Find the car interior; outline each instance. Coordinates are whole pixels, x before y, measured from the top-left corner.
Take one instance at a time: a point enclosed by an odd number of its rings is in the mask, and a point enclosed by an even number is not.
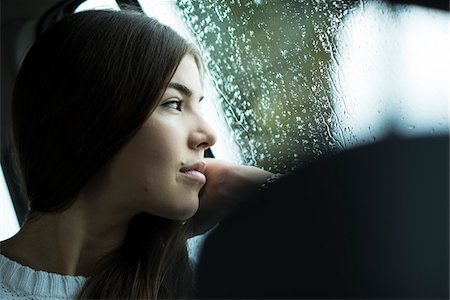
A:
[[[169,1],[180,10],[181,19],[208,56],[211,81],[209,92],[216,101],[214,116],[225,125],[222,132],[236,141],[224,140],[208,152],[207,156],[233,160],[261,166],[282,175],[280,180],[250,196],[248,201],[209,232],[200,237],[196,245],[196,290],[199,298],[375,298],[449,299],[449,112],[448,79],[450,68],[448,55],[433,58],[433,54],[449,51],[449,1],[388,0],[381,1],[281,1],[208,1]],[[35,39],[51,25],[66,15],[74,13],[88,0],[1,0],[1,166],[6,186],[2,201],[2,210],[11,204],[19,226],[24,222],[29,208],[16,171],[9,132],[9,118],[15,78],[22,60]],[[433,82],[443,81],[444,92],[437,94],[436,89],[415,92],[413,84],[401,73],[383,74],[368,78],[368,92],[377,102],[345,101],[356,98],[366,85],[345,76],[355,67],[344,67],[350,62],[361,65],[359,50],[341,51],[352,47],[338,42],[354,32],[350,25],[338,27],[344,19],[371,27],[375,33],[367,46],[369,58],[377,58],[387,44],[397,56],[380,55],[382,60],[355,74],[367,74],[380,66],[395,69],[399,60],[403,66],[411,65],[395,36],[374,37],[387,28],[380,25],[374,30],[370,18],[360,12],[365,11],[405,27],[399,34],[408,35],[408,22],[422,22],[415,10],[423,10],[434,19],[445,20],[436,44],[418,41],[436,52],[420,52],[421,60],[413,59],[414,63],[436,65],[438,69],[424,70],[423,74]],[[147,12],[165,14],[163,9],[150,1],[117,0],[112,2],[118,10],[133,6]],[[378,94],[373,96],[380,85],[390,92],[402,89],[398,109],[385,108],[395,106]],[[407,106],[409,96],[412,92],[429,110]],[[292,23],[282,27],[273,20],[301,20],[291,32]],[[358,123],[360,118],[369,116],[389,121]],[[304,28],[304,40],[311,36],[310,43],[293,42],[301,33]],[[298,11],[311,14],[313,20],[297,15]],[[381,10],[371,7],[372,2],[383,5]],[[408,16],[400,21],[394,19],[402,13]],[[429,123],[421,129],[419,119]],[[283,17],[276,19],[278,6]],[[326,42],[333,35],[337,42]],[[400,116],[391,118],[395,111]],[[265,15],[272,10],[275,15]],[[335,80],[326,81],[331,75]]]

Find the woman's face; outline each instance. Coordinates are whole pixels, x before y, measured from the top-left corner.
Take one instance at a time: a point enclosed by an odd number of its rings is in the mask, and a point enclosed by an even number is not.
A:
[[[199,204],[199,191],[206,182],[206,178],[203,174],[205,166],[203,159],[205,150],[215,143],[216,137],[214,132],[200,115],[199,105],[203,95],[203,88],[197,65],[192,55],[186,55],[181,61],[158,106],[135,136],[125,145],[114,159],[110,168],[110,178],[122,200],[119,200],[120,205],[137,212],[146,212],[166,218],[177,220],[184,220],[193,216],[197,211]]]

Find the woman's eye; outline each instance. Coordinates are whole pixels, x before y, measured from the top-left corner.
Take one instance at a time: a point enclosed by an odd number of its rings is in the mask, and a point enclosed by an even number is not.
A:
[[[163,104],[166,107],[180,111],[182,110],[182,106],[183,102],[182,100],[170,100],[172,101],[168,101]]]

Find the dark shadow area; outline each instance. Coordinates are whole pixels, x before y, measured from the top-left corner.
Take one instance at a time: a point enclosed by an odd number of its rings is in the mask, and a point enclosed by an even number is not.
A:
[[[345,151],[301,167],[270,186],[267,190],[255,194],[251,200],[223,221],[206,239],[199,260],[197,279],[197,298],[368,298],[449,299],[449,137],[402,138],[391,136],[379,142]]]
[[[421,7],[436,9],[443,10],[448,12],[449,10],[449,1],[443,0],[425,0],[427,1],[421,0],[386,0],[386,2],[391,4],[394,5],[412,5],[423,6]]]

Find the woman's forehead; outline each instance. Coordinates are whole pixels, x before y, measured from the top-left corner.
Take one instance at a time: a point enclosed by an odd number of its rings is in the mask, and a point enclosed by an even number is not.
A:
[[[168,89],[176,89],[188,96],[193,95],[200,96],[203,92],[203,84],[195,58],[191,55],[187,55],[183,57],[183,58],[177,68],[169,84]]]

